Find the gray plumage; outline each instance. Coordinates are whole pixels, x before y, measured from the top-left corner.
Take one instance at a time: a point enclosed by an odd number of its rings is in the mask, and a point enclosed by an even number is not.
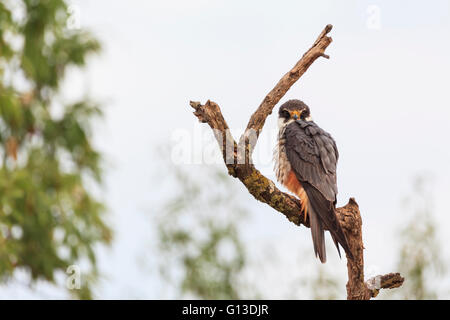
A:
[[[297,120],[291,123],[287,126],[285,131],[286,147],[287,156],[292,167],[295,169],[297,177],[302,182],[308,182],[318,190],[328,201],[335,202],[337,193],[336,167],[339,156],[335,142],[331,135],[326,132],[319,127],[312,121]]]
[[[329,230],[340,256],[338,243],[343,247],[349,257],[353,257],[347,241],[337,218],[335,209],[337,190],[336,168],[339,155],[335,141],[330,135],[309,118],[309,121],[303,118],[294,120],[287,118],[280,132],[283,145],[283,150],[291,168],[307,195],[308,199],[308,211],[315,254],[319,257],[322,262],[326,261],[324,229]],[[280,117],[288,117],[287,111],[292,112],[299,109],[306,111],[309,117],[309,108],[302,102],[298,100],[290,100],[280,107]]]

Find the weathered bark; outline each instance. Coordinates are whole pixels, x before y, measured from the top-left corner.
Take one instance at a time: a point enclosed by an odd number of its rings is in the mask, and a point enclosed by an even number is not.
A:
[[[208,100],[203,106],[200,102],[190,102],[191,107],[195,109],[194,113],[200,122],[207,123],[213,131],[223,155],[224,161],[230,175],[239,179],[256,199],[267,204],[284,215],[293,223],[309,227],[309,219],[305,219],[304,214],[300,211],[301,205],[300,200],[293,196],[279,190],[272,181],[264,176],[256,169],[251,160],[251,155],[266,119],[276,105],[294,83],[300,78],[317,58],[321,57],[330,58],[325,54],[325,50],[332,41],[328,34],[332,29],[332,25],[327,25],[313,45],[302,57],[290,71],[286,73],[271,91],[267,95],[249,121],[246,130],[237,143],[232,136],[218,104]],[[348,279],[347,288],[347,298],[365,300],[375,297],[382,288],[395,288],[401,286],[404,280],[397,272],[372,278],[364,282],[364,269],[362,233],[362,222],[358,206],[355,200],[351,198],[346,206],[337,209],[337,215],[349,242],[350,247],[354,256],[354,260],[347,258]]]
[[[351,250],[354,256],[354,260],[347,258],[348,280],[346,287],[347,289],[347,299],[352,300],[367,300],[378,295],[379,289],[390,289],[400,287],[404,280],[399,273],[392,273],[385,275],[379,275],[364,282],[364,261],[363,252],[364,248],[362,238],[362,221],[358,205],[354,198],[350,198],[348,204],[343,207],[337,209],[338,218],[346,236]]]

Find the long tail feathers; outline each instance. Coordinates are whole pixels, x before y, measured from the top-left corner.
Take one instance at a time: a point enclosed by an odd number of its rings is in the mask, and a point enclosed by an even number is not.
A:
[[[325,264],[326,260],[325,237],[324,229],[321,222],[313,208],[310,206],[308,211],[309,211],[310,222],[311,232],[313,243],[314,250],[316,257],[319,256],[320,261]]]
[[[311,232],[315,254],[317,255],[323,264],[326,260],[324,232],[325,226],[330,233],[338,251],[340,258],[341,256],[339,247],[339,243],[341,245],[350,259],[353,259],[353,255],[351,251],[344,233],[337,219],[334,204],[326,200],[318,190],[311,186],[306,184],[302,184],[308,196],[308,211],[310,219]]]
[[[342,258],[341,255],[339,245],[339,243],[336,237],[331,233],[330,233],[334,243],[337,249],[339,257]]]

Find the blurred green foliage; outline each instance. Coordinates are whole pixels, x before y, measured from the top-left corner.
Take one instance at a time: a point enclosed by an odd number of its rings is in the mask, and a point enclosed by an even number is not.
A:
[[[164,206],[158,211],[156,224],[158,241],[160,273],[166,281],[166,287],[172,286],[171,297],[203,299],[259,299],[264,298],[259,291],[259,283],[274,278],[278,278],[282,263],[270,248],[271,242],[258,244],[262,254],[262,260],[256,260],[248,254],[250,245],[242,240],[249,211],[238,200],[239,190],[235,181],[229,177],[224,169],[211,166],[178,166],[165,162],[164,176],[155,180],[169,182],[173,195],[164,202]],[[324,266],[315,264],[309,272],[304,274],[295,269],[291,273],[292,278],[287,299],[298,299],[298,295],[315,299],[338,299],[342,297],[345,286]],[[299,255],[299,263],[303,263],[311,257],[309,251],[304,255]],[[273,298],[272,292],[266,292],[268,300]],[[252,279],[247,278],[251,273]]]
[[[68,28],[69,15],[67,3],[61,0],[0,1],[0,281],[9,280],[17,268],[27,269],[33,280],[40,279],[55,281],[55,271],[65,272],[67,267],[81,260],[88,260],[88,273],[85,278],[95,275],[95,262],[94,245],[101,242],[110,243],[111,231],[103,221],[103,205],[86,188],[87,183],[101,183],[100,154],[90,142],[92,132],[91,121],[93,117],[102,115],[99,107],[87,101],[65,104],[59,95],[59,88],[68,67],[80,67],[84,65],[89,54],[99,50],[99,43],[88,33],[82,30]],[[82,281],[82,288],[72,292],[82,298],[91,298],[88,281]]]
[[[241,274],[246,263],[246,255],[238,227],[247,215],[246,209],[236,201],[236,192],[233,182],[224,170],[211,167],[204,167],[200,168],[202,176],[206,178],[200,180],[193,165],[189,170],[180,166],[171,166],[167,172],[165,179],[174,182],[177,187],[173,189],[173,194],[158,214],[158,229],[159,249],[161,262],[160,271],[163,277],[175,286],[176,294],[181,298],[220,299],[240,299],[242,290],[245,286],[242,281]]]
[[[334,300],[338,299],[343,298],[343,289],[346,286],[340,281],[341,279],[337,278],[327,270],[326,266],[318,265],[313,275],[310,276],[311,280],[309,286],[310,291],[312,300]]]
[[[434,217],[433,212],[434,211],[432,193],[430,189],[432,186],[431,182],[424,176],[418,176],[415,180],[413,192],[405,201],[405,207],[412,213],[411,219],[403,228],[400,233],[400,240],[401,246],[399,254],[398,266],[398,270],[405,279],[403,286],[395,291],[396,298],[417,300],[430,299],[436,299],[439,297],[438,288],[443,281],[446,270],[445,265],[445,259],[442,252],[438,235],[438,224]]]

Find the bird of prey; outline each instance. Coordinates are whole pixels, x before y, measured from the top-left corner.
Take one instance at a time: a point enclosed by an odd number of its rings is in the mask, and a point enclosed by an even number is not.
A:
[[[329,230],[340,257],[339,244],[343,247],[349,258],[353,257],[347,241],[336,215],[336,197],[337,193],[336,168],[339,155],[336,144],[331,135],[322,129],[311,119],[309,107],[303,102],[299,100],[289,100],[279,108],[279,117],[278,122],[279,126],[278,143],[274,152],[275,171],[277,180],[301,200],[301,209],[304,213],[305,217],[309,216],[313,245],[316,257],[318,256],[322,263],[326,263],[326,257],[324,233],[325,229]]]

